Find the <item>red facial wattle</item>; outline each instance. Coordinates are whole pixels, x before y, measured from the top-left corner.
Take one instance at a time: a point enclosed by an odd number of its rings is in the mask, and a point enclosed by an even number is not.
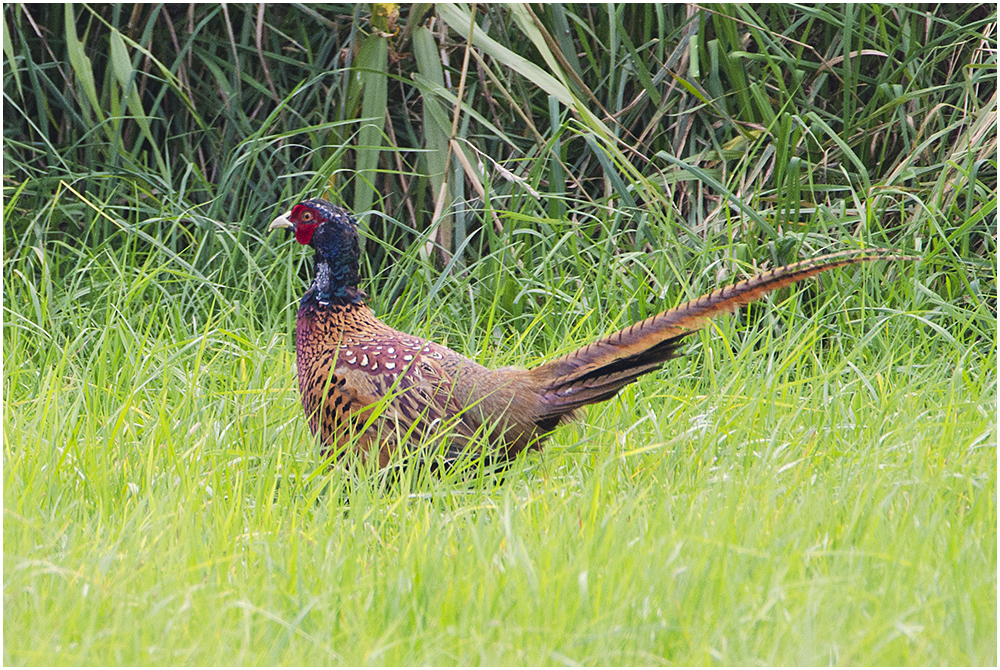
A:
[[[294,234],[297,242],[303,245],[308,245],[310,242],[314,232],[318,225],[314,223],[310,223],[308,224],[299,224],[296,226]]]
[[[295,225],[294,233],[297,242],[303,245],[308,245],[311,241],[313,235],[319,224],[319,220],[317,214],[310,207],[300,204],[291,209],[289,218]]]

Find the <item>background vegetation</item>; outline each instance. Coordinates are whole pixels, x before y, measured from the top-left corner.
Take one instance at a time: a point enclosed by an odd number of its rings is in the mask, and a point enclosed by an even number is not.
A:
[[[996,294],[996,5],[506,5],[4,5],[3,399],[5,664],[511,664],[996,664]],[[264,231],[271,218],[304,195],[321,195],[353,208],[364,222],[366,286],[376,311],[398,328],[441,341],[488,365],[530,365],[768,265],[863,244],[899,248],[924,260],[840,271],[719,322],[690,344],[690,355],[557,432],[545,453],[523,457],[503,480],[406,479],[389,489],[321,462],[301,416],[294,384],[292,328],[310,261],[294,242]]]

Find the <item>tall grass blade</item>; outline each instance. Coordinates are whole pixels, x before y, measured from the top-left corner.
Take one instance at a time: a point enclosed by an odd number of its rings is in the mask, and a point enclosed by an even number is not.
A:
[[[386,38],[379,35],[370,35],[362,40],[354,66],[363,88],[361,113],[362,119],[358,135],[358,144],[356,149],[357,167],[355,178],[354,210],[360,213],[368,211],[371,207],[376,193],[377,169],[381,155],[387,105],[387,79],[386,70],[388,54],[388,44]]]

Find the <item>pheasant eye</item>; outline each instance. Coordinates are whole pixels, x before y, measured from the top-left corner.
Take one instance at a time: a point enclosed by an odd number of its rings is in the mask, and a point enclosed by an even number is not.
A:
[[[307,211],[302,213],[302,217],[301,217],[303,222],[311,222],[313,218],[313,216],[311,212]]]

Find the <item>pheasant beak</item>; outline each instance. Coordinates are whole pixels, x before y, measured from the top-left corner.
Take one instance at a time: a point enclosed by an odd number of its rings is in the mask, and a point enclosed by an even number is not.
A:
[[[283,228],[290,229],[295,233],[296,225],[290,220],[291,210],[273,220],[268,227],[268,231]]]

